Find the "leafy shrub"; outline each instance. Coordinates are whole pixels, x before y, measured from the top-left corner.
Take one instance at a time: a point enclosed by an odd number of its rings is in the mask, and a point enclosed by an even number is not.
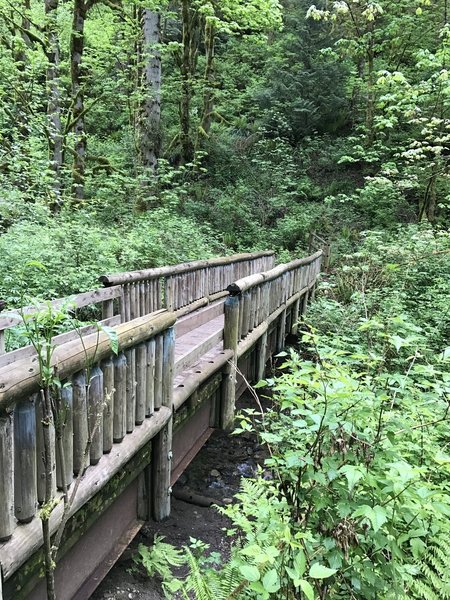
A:
[[[23,220],[10,227],[0,238],[0,297],[6,300],[9,305],[16,305],[23,293],[30,297],[52,298],[80,292],[97,287],[99,274],[172,264],[192,259],[208,257],[215,253],[223,253],[225,249],[215,242],[211,233],[207,228],[199,226],[189,219],[180,217],[162,208],[142,215],[128,216],[118,225],[106,227],[97,223],[92,213],[80,211],[70,218],[65,215],[58,217],[46,217],[38,224]],[[46,266],[46,271],[35,270],[27,276],[24,289],[22,275],[24,265],[32,259]]]

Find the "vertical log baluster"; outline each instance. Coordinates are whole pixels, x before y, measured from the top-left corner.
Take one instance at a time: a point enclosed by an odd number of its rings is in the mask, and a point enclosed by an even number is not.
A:
[[[114,443],[120,443],[125,436],[126,432],[127,397],[126,384],[127,362],[125,353],[121,352],[118,356],[113,358],[114,370],[114,394],[113,427],[113,439]]]
[[[89,400],[88,404],[90,433],[91,440],[90,455],[90,465],[96,465],[99,461],[103,454],[103,394],[104,390],[103,373],[99,366],[95,365],[92,370],[90,375],[89,390]]]
[[[71,385],[64,385],[61,390],[61,412],[57,426],[57,436],[61,436],[61,442],[64,466],[62,464],[58,441],[56,452],[56,480],[58,489],[63,489],[64,485],[67,489],[71,484],[73,479],[73,389]]]
[[[163,368],[163,339],[162,335],[158,335],[155,339],[155,379],[154,392],[154,409],[157,410],[162,406],[162,390]]]
[[[36,413],[35,409],[36,395],[16,403],[14,411],[14,466],[14,500],[15,516],[20,523],[28,523],[33,519],[36,513],[37,499],[37,494],[36,427]]]
[[[146,413],[146,404],[147,384],[146,380],[147,374],[147,347],[145,343],[140,343],[136,349],[136,412],[135,419],[136,425],[141,425],[145,419]]]
[[[147,353],[147,362],[146,369],[147,367],[146,380],[146,416],[149,417],[152,415],[155,409],[155,340],[151,339],[146,343]]]
[[[108,453],[111,451],[113,443],[113,426],[114,404],[114,363],[112,357],[110,357],[101,362],[101,367],[103,374],[103,399],[104,403],[103,412],[103,452]]]
[[[72,377],[73,397],[73,466],[74,474],[78,475],[84,465],[85,452],[88,439],[88,415],[87,402],[86,375],[84,371],[79,371]]]
[[[13,427],[11,415],[5,414],[0,415],[0,471],[2,478],[2,484],[0,487],[0,542],[6,541],[11,537],[13,528],[13,513],[14,509],[13,494],[14,483],[13,474]]]
[[[135,374],[136,370],[135,349],[133,348],[125,350],[126,362],[126,433],[132,433],[135,425],[136,409],[136,379]]]

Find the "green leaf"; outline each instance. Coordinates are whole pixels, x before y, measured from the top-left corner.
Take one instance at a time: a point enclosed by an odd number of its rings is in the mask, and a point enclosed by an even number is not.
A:
[[[259,580],[260,579],[260,575],[259,571],[256,566],[250,565],[243,565],[239,567],[239,569],[244,578],[250,582],[254,582]]]
[[[42,271],[47,272],[47,269],[45,265],[40,262],[36,260],[31,260],[26,263],[26,266],[36,268]]]
[[[363,516],[369,520],[374,531],[377,532],[387,520],[387,513],[385,509],[381,506],[377,505],[373,508],[367,505],[361,505],[357,510],[353,512],[353,517]]]
[[[394,346],[397,351],[398,352],[404,344],[405,343],[405,339],[397,335],[394,335],[389,337],[389,342]]]
[[[412,549],[413,556],[417,559],[424,553],[427,547],[425,543],[419,538],[414,538],[410,540],[411,549]]]
[[[300,580],[299,585],[299,586],[304,594],[306,596],[307,600],[314,600],[314,593],[313,589],[311,585],[308,581],[304,580]]]
[[[259,380],[253,387],[254,389],[258,389],[260,388],[267,387],[267,381],[263,380]]]
[[[311,567],[309,571],[309,577],[316,579],[325,579],[333,575],[338,571],[335,569],[331,569],[325,566],[318,563],[314,563]]]
[[[299,549],[298,553],[295,555],[294,559],[294,563],[296,570],[301,578],[305,570],[306,564],[306,560],[305,555],[302,549]]]
[[[351,492],[355,486],[360,479],[364,476],[362,469],[356,466],[352,465],[343,465],[339,471],[344,474],[347,479],[348,483],[348,488]]]
[[[98,323],[100,330],[104,332],[108,337],[110,341],[111,349],[113,353],[117,355],[119,351],[119,341],[117,331],[111,327],[105,325],[99,324]]]
[[[263,585],[265,590],[270,593],[276,593],[280,588],[280,584],[279,577],[275,569],[270,569],[264,576],[262,580]]]

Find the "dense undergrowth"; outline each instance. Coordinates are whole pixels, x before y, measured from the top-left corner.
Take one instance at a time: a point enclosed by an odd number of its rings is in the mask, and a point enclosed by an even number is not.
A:
[[[450,236],[426,228],[408,227],[393,235],[366,233],[358,252],[344,257],[342,265],[321,284],[320,294],[303,324],[300,348],[287,353],[276,376],[256,385],[258,391],[269,385],[273,406],[262,415],[257,406],[241,415],[239,431],[255,430],[270,452],[266,464],[274,479],[245,480],[233,506],[223,509],[234,525],[228,533],[235,540],[231,560],[224,564],[218,555],[209,556],[199,541],[188,550],[165,549],[170,561],[187,562],[190,575],[181,579],[171,576],[165,560],[164,587],[168,598],[250,598],[435,599],[450,598],[450,571],[448,563],[450,524],[450,441],[448,430],[450,415],[450,362],[448,300],[450,289]],[[156,565],[161,540],[150,553],[140,548],[149,569]]]
[[[95,288],[100,274],[161,265],[245,250],[275,249],[280,262],[307,253],[309,232],[315,230],[333,243],[331,274],[323,279],[318,297],[305,322],[300,349],[286,356],[280,373],[268,381],[275,404],[266,415],[243,414],[241,428],[254,428],[270,448],[273,480],[245,481],[236,506],[227,509],[239,541],[228,564],[206,557],[201,542],[186,553],[191,574],[184,582],[167,576],[167,597],[242,598],[442,599],[450,596],[448,565],[450,440],[448,434],[449,393],[450,265],[449,247],[450,37],[447,0],[355,0],[351,2],[246,0],[151,2],[151,9],[160,14],[162,67],[161,114],[154,132],[141,127],[153,92],[142,81],[149,57],[143,52],[142,3],[131,0],[120,2],[49,2],[0,0],[0,307],[13,308],[32,299],[59,297]],[[88,5],[85,30],[72,35],[73,16],[81,5]],[[142,158],[150,143],[157,154],[157,169],[151,170]],[[83,37],[84,52],[79,73],[74,62],[74,48]],[[59,134],[64,139],[57,171],[53,149]],[[8,350],[21,343],[14,331],[8,332]],[[47,100],[51,87],[57,90],[57,107]],[[52,130],[57,113],[64,128],[59,133]],[[210,55],[211,25],[217,29]],[[29,261],[43,268],[26,268]]]

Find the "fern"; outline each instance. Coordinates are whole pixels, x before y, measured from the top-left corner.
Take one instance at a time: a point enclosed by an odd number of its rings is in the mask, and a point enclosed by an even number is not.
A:
[[[416,564],[418,571],[417,575],[409,580],[410,590],[410,597],[416,600],[446,600],[450,599],[450,543],[442,534],[441,536],[431,539],[422,557],[418,560]]]
[[[166,598],[171,599],[178,598],[182,598],[186,600],[238,600],[242,598],[241,589],[242,577],[237,569],[233,566],[232,562],[227,563],[224,567],[218,570],[211,568],[205,568],[203,559],[204,557],[197,558],[188,547],[183,547],[188,572],[184,579],[168,578],[163,582],[163,587]]]
[[[153,547],[148,547],[143,544],[139,544],[138,549],[138,554],[133,559],[136,564],[144,567],[149,577],[151,577],[157,572],[163,580],[172,577],[171,567],[180,567],[187,562],[181,550],[177,549],[170,544],[164,542],[164,537],[155,535]]]

